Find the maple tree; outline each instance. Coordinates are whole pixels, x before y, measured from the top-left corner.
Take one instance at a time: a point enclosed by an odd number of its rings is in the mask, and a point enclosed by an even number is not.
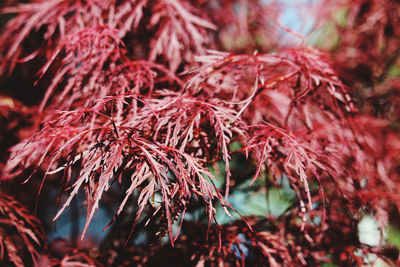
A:
[[[400,115],[399,2],[394,0],[323,0],[300,7],[315,17],[314,30],[304,36],[282,25],[279,18],[283,3],[251,0],[188,1],[178,0],[56,0],[14,1],[6,1],[1,11],[3,28],[0,36],[1,114],[1,129],[0,260],[3,266],[156,266],[170,263],[174,266],[328,266],[360,266],[379,260],[390,266],[400,263],[399,245],[393,237],[400,222]],[[379,230],[378,244],[363,242],[359,227],[363,219],[372,216]],[[55,224],[70,225],[71,232],[54,238]],[[92,232],[100,220],[105,233]]]

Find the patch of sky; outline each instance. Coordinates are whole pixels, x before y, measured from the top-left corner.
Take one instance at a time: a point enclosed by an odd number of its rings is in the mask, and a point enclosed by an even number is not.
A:
[[[306,36],[311,33],[315,24],[315,17],[312,13],[311,9],[307,8],[316,3],[320,0],[263,0],[264,4],[276,3],[283,7],[282,12],[279,18],[278,22],[283,26],[290,29],[299,34]],[[293,39],[293,36],[289,37]]]
[[[81,191],[71,202],[77,201],[76,202],[77,207],[73,207],[73,203],[68,207],[64,211],[58,219],[54,222],[54,226],[48,234],[49,242],[57,238],[64,238],[68,239],[75,234],[78,239],[82,238],[80,237],[84,228],[86,217],[86,208],[84,208],[85,194]],[[99,208],[96,212],[89,226],[86,236],[92,239],[96,239],[100,240],[106,236],[107,231],[103,231],[104,227],[111,221],[112,217],[100,204]],[[49,210],[45,212],[47,213],[49,218],[51,218],[53,212],[54,214],[54,210]],[[52,196],[55,202],[57,191],[52,189]],[[73,214],[72,209],[76,209],[77,214]],[[79,231],[76,234],[75,231]]]
[[[231,245],[231,249],[235,254],[236,257],[240,259],[242,259],[243,255],[246,259],[249,254],[249,250],[247,246],[247,245],[251,246],[251,242],[247,241],[245,236],[244,234],[240,234],[239,233],[238,238],[240,241],[240,243],[238,244],[234,243]]]
[[[365,215],[360,221],[358,225],[358,233],[360,242],[369,246],[378,246],[381,240],[381,232],[380,232],[378,224],[374,216],[370,215]]]

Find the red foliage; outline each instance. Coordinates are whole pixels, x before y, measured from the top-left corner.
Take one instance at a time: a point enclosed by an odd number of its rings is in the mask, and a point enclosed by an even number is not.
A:
[[[42,249],[46,250],[45,236],[40,222],[36,217],[29,213],[27,209],[21,204],[9,196],[1,193],[0,198],[0,261],[6,264],[11,263],[18,267],[30,264],[34,264],[38,259],[41,248]]]
[[[101,1],[38,0],[3,8],[2,13],[14,14],[0,35],[0,74],[9,86],[13,81],[8,75],[16,75],[33,60],[38,76],[30,77],[32,84],[45,90],[40,102],[30,109],[22,106],[16,118],[15,104],[0,114],[7,127],[4,136],[17,132],[16,137],[1,147],[1,151],[10,150],[11,154],[3,170],[2,182],[6,187],[22,179],[27,183],[41,177],[40,193],[46,181],[58,190],[56,220],[85,192],[86,219],[82,232],[82,240],[102,205],[115,215],[110,223],[111,233],[98,249],[84,248],[70,240],[57,239],[47,250],[39,219],[30,214],[13,199],[0,193],[0,210],[4,218],[0,227],[1,259],[17,266],[33,262],[42,265],[83,266],[128,264],[156,265],[168,258],[181,257],[179,263],[193,265],[239,265],[300,266],[330,262],[342,265],[362,265],[369,254],[396,261],[382,242],[378,247],[368,247],[359,241],[356,225],[364,214],[373,213],[382,233],[388,225],[389,218],[400,212],[400,141],[398,129],[399,77],[390,77],[399,66],[398,31],[397,27],[399,4],[394,1],[323,1],[326,7],[336,9],[346,7],[346,21],[335,24],[339,40],[336,46],[319,50],[305,43],[292,47],[280,42],[282,30],[300,36],[278,22],[280,6],[256,1],[111,0]],[[237,211],[231,203],[237,192],[252,192],[253,188],[240,186],[241,169],[248,169],[247,178],[253,186],[265,182],[265,190],[280,188],[295,193],[286,211],[275,217],[266,213],[262,218],[252,216],[221,225],[217,223],[220,208],[232,217],[229,210]],[[326,9],[322,9],[317,27],[333,22]],[[134,246],[131,237],[138,242],[142,230],[148,250]],[[14,125],[16,120],[25,125],[29,136]],[[173,247],[165,245],[161,239],[167,234]],[[246,164],[235,160],[236,155],[248,160]],[[15,233],[11,237],[4,234],[10,227]],[[195,236],[198,229],[204,229],[201,235]],[[123,217],[134,219],[128,224]],[[57,248],[62,243],[67,249]]]

